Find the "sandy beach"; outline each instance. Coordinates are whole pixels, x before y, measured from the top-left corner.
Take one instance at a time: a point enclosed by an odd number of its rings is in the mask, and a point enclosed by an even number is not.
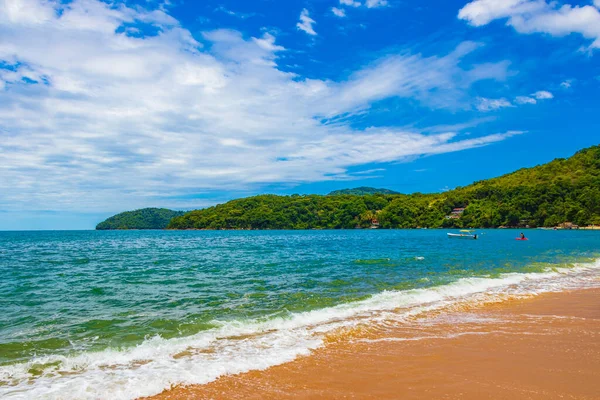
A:
[[[151,398],[155,400],[184,399],[414,399],[600,399],[600,289],[570,291],[473,307],[460,307],[430,315],[420,315],[403,323],[375,328],[367,327],[334,333],[329,336],[326,346],[292,362],[264,370],[223,377],[206,385],[175,388]]]

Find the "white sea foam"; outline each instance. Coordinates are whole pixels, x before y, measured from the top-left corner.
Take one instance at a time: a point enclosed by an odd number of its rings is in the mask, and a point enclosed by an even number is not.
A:
[[[171,339],[151,338],[134,348],[83,353],[73,357],[55,356],[39,357],[27,363],[0,367],[0,397],[8,399],[129,399],[156,394],[175,385],[200,384],[209,382],[224,374],[233,374],[272,366],[290,361],[322,345],[324,334],[339,328],[365,323],[375,324],[390,320],[402,320],[421,313],[447,307],[464,302],[486,302],[504,299],[508,296],[527,296],[548,292],[590,287],[600,287],[600,260],[593,263],[538,273],[509,273],[496,278],[473,277],[461,279],[446,285],[423,289],[384,292],[359,302],[343,304],[335,307],[295,314],[289,317],[258,321],[221,322],[219,327],[187,337]],[[47,365],[41,375],[32,375],[31,370],[36,365]]]

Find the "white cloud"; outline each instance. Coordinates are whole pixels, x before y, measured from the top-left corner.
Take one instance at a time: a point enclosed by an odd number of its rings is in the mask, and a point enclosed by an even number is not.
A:
[[[594,0],[594,3],[595,7],[599,8],[600,10],[600,0]]]
[[[533,14],[543,7],[539,1],[521,0],[474,0],[467,4],[460,10],[458,15],[459,19],[467,20],[471,24],[475,26],[481,26],[486,25],[495,19],[508,18],[517,15],[529,13]]]
[[[342,5],[354,7],[360,7],[361,5],[362,4],[358,1],[352,0],[340,0],[340,4]]]
[[[300,20],[297,24],[297,29],[301,30],[310,35],[317,35],[313,27],[313,25],[317,22],[309,16],[309,12],[307,9],[303,9],[300,15]]]
[[[431,108],[470,107],[469,91],[475,82],[506,79],[508,63],[472,65],[462,59],[479,47],[468,41],[449,54],[429,57],[407,52],[378,59],[341,81],[310,79],[278,69],[278,55],[285,50],[271,33],[250,39],[233,30],[206,31],[195,38],[174,19],[160,10],[152,11],[90,0],[58,1],[0,0],[0,59],[4,65],[0,70],[0,205],[0,209],[54,209],[78,211],[119,210],[156,204],[193,208],[191,201],[171,198],[211,190],[245,189],[268,183],[298,183],[352,178],[347,168],[373,163],[400,161],[424,154],[435,154],[483,146],[515,135],[514,131],[465,140],[456,130],[421,132],[413,128],[381,127],[353,128],[347,116],[368,112],[372,103],[392,97],[406,98]],[[128,36],[122,25],[132,26],[153,25],[157,34]]]
[[[262,38],[253,38],[254,41],[262,48],[267,51],[272,52],[276,52],[285,50],[285,48],[281,46],[275,44],[276,40],[276,39],[273,35],[269,33],[265,33]]]
[[[513,27],[516,31],[527,34],[536,33],[545,33],[555,36],[563,36],[573,33],[577,33],[593,41],[589,49],[600,48],[600,11],[590,5],[581,6],[565,4],[561,5],[557,1],[546,2],[546,0],[473,0],[459,11],[458,17],[469,22],[472,26],[483,26],[497,19],[508,19],[507,24]],[[595,0],[595,5],[598,6],[598,0]]]
[[[503,108],[510,107],[514,107],[511,102],[504,98],[496,99],[492,99],[480,97],[477,102],[476,107],[479,111],[485,112],[497,110]]]
[[[340,5],[345,6],[357,8],[360,7],[373,8],[377,8],[384,7],[388,6],[388,0],[365,0],[364,3],[360,1],[354,0],[340,0]],[[340,10],[345,13],[343,9],[336,8],[334,7],[333,11],[336,15],[340,16],[342,15],[338,15],[336,10]]]
[[[562,88],[567,89],[571,88],[572,84],[572,80],[565,80],[567,81],[563,81],[560,85]]]
[[[553,99],[554,95],[547,91],[538,91],[528,96],[517,96],[515,99],[515,103],[520,105],[527,104],[537,104],[538,100],[546,100]]]
[[[54,10],[49,3],[42,3],[36,0],[5,0],[0,3],[0,20],[15,24],[23,24],[23,25],[43,23],[49,21],[53,18]]]
[[[453,108],[466,106],[465,102],[472,101],[465,98],[465,90],[475,82],[486,80],[504,80],[507,75],[508,64],[504,62],[481,64],[467,70],[462,69],[459,65],[463,57],[475,51],[479,45],[472,42],[464,42],[451,53],[442,57],[432,57],[424,58],[419,55],[404,54],[385,57],[352,75],[349,80],[341,84],[335,85],[336,101],[323,97],[328,107],[333,107],[336,113],[341,113],[349,109],[353,109],[365,101],[372,102],[382,98],[393,97],[416,98],[421,101],[435,107]]]
[[[554,98],[553,94],[547,91],[538,91],[533,94],[534,97],[539,100],[552,99]]]
[[[529,104],[537,104],[537,100],[534,98],[527,96],[517,96],[515,99],[515,103],[520,104],[518,105]]]
[[[250,18],[256,16],[256,14],[254,13],[246,13],[236,12],[228,9],[222,5],[215,9],[215,11],[224,13],[228,15],[242,19],[245,19]]]
[[[365,4],[367,8],[371,8],[384,7],[388,5],[388,4],[387,0],[366,0]]]
[[[340,8],[332,7],[331,11],[334,12],[332,13],[338,17],[342,18],[346,16],[345,10]]]

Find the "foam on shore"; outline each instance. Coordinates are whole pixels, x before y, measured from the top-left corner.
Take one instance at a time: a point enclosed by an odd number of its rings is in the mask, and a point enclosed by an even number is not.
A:
[[[262,369],[290,361],[322,345],[326,335],[340,328],[347,328],[359,325],[375,325],[393,321],[406,321],[418,315],[457,306],[469,306],[544,293],[585,288],[600,287],[600,260],[585,264],[578,264],[568,268],[548,268],[545,272],[531,273],[507,273],[494,278],[486,277],[463,278],[449,284],[422,289],[382,292],[362,301],[344,304],[334,307],[269,319],[226,322],[216,322],[220,327],[191,336],[167,340],[159,337],[149,338],[137,347],[83,353],[72,356],[55,356],[39,357],[22,364],[0,366],[0,397],[10,399],[95,399],[99,398],[130,399],[152,395],[177,385],[205,384],[223,375]]]

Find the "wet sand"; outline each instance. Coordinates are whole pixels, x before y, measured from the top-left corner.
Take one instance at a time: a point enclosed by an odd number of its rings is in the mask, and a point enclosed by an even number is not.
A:
[[[155,396],[154,400],[177,399],[560,399],[600,399],[600,289],[592,289],[545,295],[525,300],[513,300],[472,309],[452,310],[436,315],[420,316],[400,324],[338,332],[329,336],[325,347],[292,362],[265,370],[224,377],[206,385],[176,388]]]

